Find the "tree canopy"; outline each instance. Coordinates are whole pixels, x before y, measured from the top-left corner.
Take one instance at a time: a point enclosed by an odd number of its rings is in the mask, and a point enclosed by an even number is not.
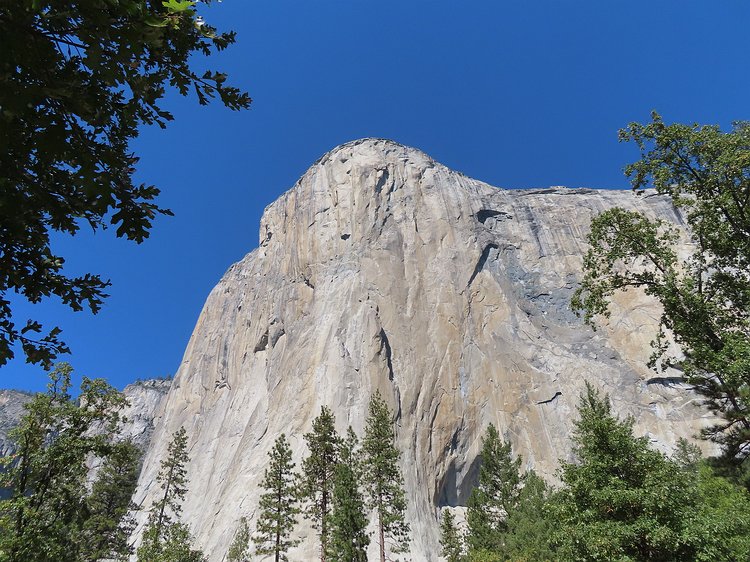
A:
[[[47,330],[34,319],[19,323],[13,315],[10,294],[18,294],[34,304],[53,295],[76,312],[87,308],[96,314],[105,299],[109,282],[93,272],[71,277],[64,270],[65,257],[55,253],[50,242],[53,231],[73,235],[85,224],[95,231],[113,227],[117,235],[139,243],[147,238],[155,216],[171,212],[157,205],[158,187],[135,183],[133,176],[138,158],[129,147],[142,125],[165,125],[173,117],[161,104],[169,86],[184,95],[194,91],[201,105],[216,97],[226,106],[236,110],[249,107],[250,96],[227,83],[224,72],[195,70],[192,55],[208,55],[235,42],[234,32],[220,33],[197,13],[198,2],[186,0],[23,0],[0,3],[0,164],[0,366],[13,357],[19,344],[28,361],[49,368],[56,355],[68,352],[57,327]]]
[[[680,235],[675,225],[660,218],[648,218],[638,213],[617,208],[603,212],[593,220],[589,237],[590,249],[584,259],[584,279],[573,300],[573,306],[583,312],[587,321],[592,322],[597,315],[607,315],[610,299],[616,291],[639,287],[663,305],[660,336],[656,339],[654,358],[683,370],[688,382],[706,398],[708,406],[723,420],[705,432],[707,436],[723,444],[729,457],[742,461],[750,455],[750,123],[735,123],[731,131],[723,132],[716,126],[666,124],[655,112],[647,125],[635,123],[620,131],[620,140],[636,142],[642,158],[624,169],[637,193],[649,187],[669,196],[686,225],[693,244],[692,252],[685,262],[674,247]],[[672,334],[684,355],[678,357],[668,356],[666,334]]]
[[[24,561],[55,562],[61,560],[98,560],[96,554],[123,555],[128,553],[126,538],[128,527],[121,524],[130,504],[130,496],[134,488],[138,455],[128,442],[117,442],[112,438],[120,422],[120,410],[126,403],[124,396],[101,379],[83,379],[78,400],[74,400],[70,393],[72,367],[60,363],[50,374],[49,392],[37,394],[26,407],[26,413],[11,434],[15,445],[15,452],[1,461],[0,484],[10,492],[10,497],[0,502],[0,557],[11,562]],[[105,462],[90,492],[87,485],[88,467],[86,462],[97,457]]]
[[[554,541],[557,551],[555,557],[561,560],[655,560],[670,561],[693,560],[745,560],[750,555],[748,533],[750,518],[750,498],[746,491],[713,474],[708,467],[696,460],[686,463],[671,459],[650,448],[648,438],[633,436],[633,418],[619,420],[612,412],[609,400],[588,385],[580,401],[573,439],[576,462],[563,464],[560,474],[563,486],[552,499],[550,507],[555,520]]]

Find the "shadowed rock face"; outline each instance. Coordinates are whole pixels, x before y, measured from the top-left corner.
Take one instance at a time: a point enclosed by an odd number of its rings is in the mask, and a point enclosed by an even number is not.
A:
[[[350,424],[362,436],[368,399],[378,389],[393,408],[409,502],[413,560],[437,560],[439,508],[464,504],[476,476],[480,437],[488,424],[493,422],[523,457],[523,464],[552,479],[560,458],[570,458],[569,438],[579,394],[586,378],[611,396],[617,413],[636,417],[636,430],[668,451],[680,436],[690,437],[707,422],[694,397],[678,384],[666,384],[645,367],[658,310],[639,292],[619,296],[609,325],[593,333],[570,311],[568,302],[579,278],[590,217],[615,205],[679,221],[669,199],[657,196],[637,197],[629,192],[581,189],[500,190],[447,169],[419,151],[386,140],[366,139],[342,145],[316,162],[294,187],[266,209],[260,225],[260,246],[230,268],[208,298],[158,420],[135,500],[149,506],[158,488],[155,478],[173,432],[184,425],[190,437],[189,491],[183,514],[212,562],[222,560],[241,515],[254,519],[267,453],[280,433],[289,435],[297,463],[305,452],[303,436],[324,404],[333,408],[341,432]],[[295,560],[315,559],[315,542],[310,538],[290,555]]]

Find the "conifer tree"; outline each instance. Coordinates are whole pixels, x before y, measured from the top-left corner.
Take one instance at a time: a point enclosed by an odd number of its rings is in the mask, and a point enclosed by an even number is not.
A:
[[[696,493],[678,465],[650,447],[647,438],[632,435],[633,419],[620,420],[613,415],[608,397],[603,398],[588,383],[586,392],[582,395],[578,410],[580,418],[575,424],[573,438],[576,463],[562,463],[561,476],[564,486],[553,503],[554,514],[561,524],[556,536],[556,541],[563,557],[579,560],[711,560],[715,558],[698,557],[691,543],[695,530],[689,532],[686,523],[694,518]]]
[[[201,551],[190,548],[192,540],[188,528],[180,520],[182,505],[187,489],[187,474],[185,466],[189,461],[187,450],[187,434],[185,428],[181,428],[173,435],[173,439],[169,445],[167,458],[162,461],[157,480],[162,490],[161,498],[152,506],[148,522],[143,534],[142,543],[137,552],[138,562],[199,562],[205,560]]]
[[[349,426],[346,439],[341,444],[339,463],[335,469],[330,522],[330,543],[329,558],[330,562],[367,562],[366,552],[370,539],[366,531],[368,520],[366,516],[363,498],[360,490],[361,470],[358,454],[356,450],[358,440],[353,430]]]
[[[95,562],[102,559],[125,559],[132,552],[127,540],[134,529],[135,523],[132,514],[138,507],[130,500],[137,484],[141,453],[137,446],[130,441],[125,441],[115,445],[111,454],[100,469],[86,502],[86,506],[90,515],[81,528],[81,559],[86,562]]]
[[[264,479],[260,486],[267,491],[261,495],[259,504],[260,513],[256,526],[256,532],[252,539],[256,546],[256,554],[261,555],[273,555],[275,562],[287,561],[287,550],[299,542],[289,537],[296,523],[296,517],[299,512],[297,505],[297,492],[295,482],[294,465],[291,450],[284,434],[277,438],[273,448],[269,453],[270,463],[264,474]]]
[[[378,391],[369,402],[365,434],[363,441],[363,450],[364,486],[369,508],[376,510],[380,561],[386,562],[386,539],[391,540],[394,552],[404,552],[408,550],[409,536],[409,526],[405,519],[406,503],[402,474],[399,465],[400,452],[395,445],[395,434],[393,426],[391,412]]]
[[[249,549],[250,535],[249,526],[245,517],[240,518],[240,525],[236,532],[227,554],[227,562],[249,562],[250,558],[250,547]]]
[[[450,509],[444,509],[442,514],[440,543],[441,545],[441,555],[445,558],[447,562],[460,562],[463,554],[463,542],[458,529],[455,524],[455,519]]]
[[[508,513],[517,505],[520,481],[520,458],[512,459],[511,443],[503,441],[494,425],[490,424],[482,441],[481,461],[478,484],[472,491],[468,504],[467,516],[469,549],[473,551],[488,550],[498,552],[502,549],[502,533],[507,529],[506,520]]]
[[[305,517],[312,520],[313,526],[319,531],[320,545],[320,562],[325,562],[329,548],[329,521],[335,469],[338,463],[338,454],[340,443],[340,438],[335,430],[335,418],[329,407],[323,406],[320,415],[313,421],[312,431],[304,435],[309,452],[308,457],[304,459],[302,466],[301,495],[308,503],[304,513]]]

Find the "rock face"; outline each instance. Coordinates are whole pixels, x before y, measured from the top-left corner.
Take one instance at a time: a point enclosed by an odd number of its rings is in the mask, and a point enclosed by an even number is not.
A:
[[[125,419],[120,428],[120,437],[124,439],[130,439],[144,452],[148,447],[154,427],[153,422],[155,414],[171,385],[172,380],[162,379],[149,379],[128,385],[122,392],[130,404],[121,412]],[[22,417],[26,412],[24,406],[33,399],[33,393],[14,390],[0,390],[0,457],[8,456],[15,450],[14,446],[8,436],[9,432],[18,425]]]
[[[154,427],[154,418],[169,390],[172,383],[172,379],[150,379],[136,382],[126,386],[123,392],[129,404],[122,412],[125,420],[120,429],[120,436],[124,439],[131,439],[141,450],[146,451],[150,442]]]
[[[13,453],[15,448],[9,437],[9,433],[18,425],[25,412],[24,406],[33,399],[33,394],[28,392],[13,390],[0,390],[0,457],[5,457]]]
[[[190,486],[184,507],[185,518],[211,562],[222,561],[241,516],[254,520],[267,453],[280,433],[289,435],[297,463],[306,452],[302,436],[324,404],[333,408],[340,431],[350,425],[362,436],[368,399],[378,389],[394,410],[412,528],[411,560],[438,560],[438,513],[442,507],[464,505],[476,476],[480,437],[492,422],[523,457],[523,464],[553,480],[559,457],[570,458],[570,430],[585,379],[610,394],[616,413],[636,416],[636,430],[668,451],[680,436],[691,437],[708,419],[693,397],[668,372],[657,376],[645,367],[658,309],[639,292],[622,295],[608,325],[594,333],[570,311],[568,302],[579,278],[590,217],[609,207],[620,206],[681,222],[669,200],[659,196],[636,197],[629,192],[583,189],[502,190],[451,171],[417,150],[384,140],[365,139],[340,146],[316,162],[294,187],[266,209],[260,228],[260,246],[230,268],[209,296],[187,348],[183,362],[161,410],[135,499],[148,506],[157,492],[156,474],[173,432],[182,426],[188,430],[191,461],[188,467]],[[315,542],[309,538],[289,556],[293,560],[313,560],[316,555]]]

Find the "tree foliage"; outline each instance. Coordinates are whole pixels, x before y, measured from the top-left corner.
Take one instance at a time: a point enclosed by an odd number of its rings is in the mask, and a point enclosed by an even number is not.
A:
[[[403,478],[399,464],[400,452],[395,444],[395,435],[391,412],[378,391],[369,402],[364,439],[362,444],[365,493],[369,508],[376,510],[379,547],[381,562],[385,562],[386,550],[386,541],[390,541],[394,552],[408,552],[410,526],[406,520],[406,499],[404,489]]]
[[[574,437],[575,463],[564,463],[560,473],[563,484],[550,506],[559,526],[554,535],[560,559],[583,560],[653,560],[667,561],[696,560],[738,560],[747,558],[747,523],[750,516],[747,492],[704,471],[693,477],[689,472],[694,463],[675,462],[649,447],[647,437],[636,438],[632,433],[633,419],[621,420],[613,416],[608,398],[603,398],[589,385],[581,399]]]
[[[151,507],[148,522],[142,536],[142,542],[137,552],[138,562],[203,562],[205,558],[201,551],[191,548],[192,539],[188,528],[180,519],[184,498],[187,491],[187,472],[185,466],[189,461],[187,449],[187,432],[182,426],[174,435],[168,447],[167,457],[162,460],[157,480],[162,491],[161,496]]]
[[[502,535],[502,546],[500,551],[506,560],[530,562],[543,562],[559,558],[552,545],[550,537],[556,529],[557,523],[548,511],[548,504],[551,491],[545,481],[536,474],[532,469],[523,474],[517,503],[509,510],[505,523],[505,529]]]
[[[341,443],[339,461],[334,473],[331,516],[330,521],[330,542],[328,559],[332,562],[367,562],[367,550],[370,540],[366,530],[368,523],[361,488],[361,463],[357,449],[358,439],[350,426],[346,437]]]
[[[227,553],[227,562],[249,562],[251,553],[249,544],[251,537],[247,519],[243,516]]]
[[[487,550],[500,552],[502,545],[502,534],[506,529],[507,515],[517,504],[521,479],[519,470],[521,462],[521,458],[512,459],[511,443],[503,441],[494,425],[490,423],[482,440],[481,462],[478,483],[471,493],[467,508],[468,540],[469,547],[471,551]]]
[[[104,559],[110,560],[125,559],[131,554],[129,538],[135,526],[133,515],[138,508],[131,500],[137,484],[141,452],[131,441],[122,441],[116,445],[99,470],[89,495],[86,499],[86,508],[89,514],[82,526],[80,535],[82,544],[81,559],[86,562],[94,562]]]
[[[657,193],[669,195],[688,228],[694,247],[687,261],[681,260],[675,248],[678,232],[674,226],[662,219],[650,219],[638,213],[617,208],[606,211],[593,220],[589,237],[590,249],[584,259],[585,276],[573,300],[573,306],[582,311],[590,323],[596,315],[607,315],[611,296],[618,291],[639,286],[663,305],[660,336],[655,343],[655,356],[683,370],[689,383],[706,398],[708,406],[723,420],[707,431],[706,435],[724,445],[728,456],[742,462],[750,453],[750,124],[736,122],[731,132],[722,132],[717,126],[666,124],[654,113],[651,122],[645,125],[634,123],[620,132],[620,140],[635,142],[641,151],[641,159],[625,169],[637,193],[652,186]],[[685,354],[679,358],[668,356],[665,336],[670,332]]]
[[[3,459],[2,487],[10,489],[10,498],[0,502],[0,552],[8,562],[76,560],[87,557],[85,536],[88,529],[107,518],[106,529],[116,534],[121,516],[128,506],[129,496],[115,493],[106,507],[98,501],[109,487],[107,472],[102,472],[92,495],[86,489],[87,459],[94,456],[105,460],[105,467],[117,462],[118,455],[123,454],[124,448],[111,439],[120,421],[119,411],[126,401],[120,393],[100,379],[83,378],[79,399],[75,402],[70,393],[72,367],[60,363],[51,373],[47,393],[36,395],[26,407],[26,413],[12,435],[16,448],[13,456]],[[115,540],[110,546],[122,546]]]
[[[502,440],[495,426],[490,424],[482,440],[481,462],[478,483],[470,495],[467,512],[469,560],[491,559],[495,556],[503,560],[543,561],[555,558],[551,549],[549,537],[552,527],[552,522],[546,510],[549,490],[545,482],[531,470],[521,474],[520,467],[523,460],[519,457],[513,458],[511,443]]]
[[[308,456],[303,460],[301,480],[301,496],[307,503],[304,512],[304,516],[312,521],[313,525],[319,532],[321,561],[325,562],[329,548],[329,521],[335,470],[339,461],[339,451],[341,439],[335,429],[335,418],[329,407],[323,406],[320,415],[313,421],[312,430],[304,435],[309,452]]]
[[[161,105],[168,85],[184,96],[193,90],[202,105],[217,96],[230,109],[243,109],[251,104],[248,95],[226,84],[226,75],[216,71],[199,72],[193,67],[194,54],[208,55],[235,42],[234,32],[219,33],[196,13],[197,2],[186,0],[76,0],[20,0],[0,4],[0,161],[0,366],[14,356],[14,347],[19,343],[28,361],[49,367],[57,354],[69,352],[56,327],[46,332],[39,322],[32,320],[19,324],[7,295],[14,292],[35,303],[53,295],[74,310],[99,311],[109,282],[92,273],[71,277],[63,270],[65,259],[52,250],[50,238],[53,231],[73,235],[85,224],[95,231],[113,226],[118,236],[141,243],[147,236],[157,214],[172,214],[155,203],[159,191],[155,186],[135,183],[133,176],[138,159],[129,148],[142,125],[165,125],[173,117]]]
[[[463,559],[464,549],[463,539],[459,530],[456,525],[454,516],[450,509],[444,509],[442,513],[440,538],[441,554],[446,560],[446,562],[459,562]]]
[[[286,552],[299,541],[290,537],[298,515],[296,480],[291,450],[284,434],[277,438],[273,448],[269,453],[269,466],[265,472],[261,487],[266,491],[261,495],[259,504],[260,512],[253,541],[256,545],[256,554],[261,555],[273,555],[275,562],[288,560]]]

